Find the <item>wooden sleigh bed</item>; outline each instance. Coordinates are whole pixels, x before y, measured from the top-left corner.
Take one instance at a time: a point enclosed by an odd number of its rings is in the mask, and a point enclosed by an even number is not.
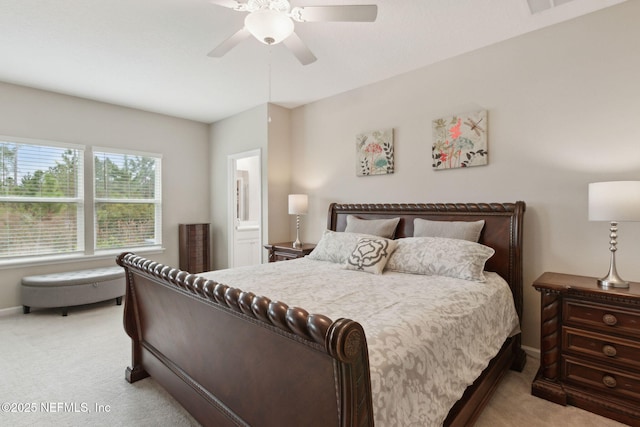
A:
[[[128,253],[122,253],[116,262],[126,270],[127,286],[124,317],[125,330],[132,340],[132,364],[126,371],[126,379],[132,383],[150,375],[160,384],[204,426],[373,426],[374,422],[369,359],[366,332],[361,325],[346,316],[335,320],[259,296]],[[494,249],[495,253],[486,263],[486,270],[498,273],[509,284],[518,317],[522,319],[522,224],[525,202],[509,203],[423,204],[331,204],[327,224],[328,230],[345,231],[348,214],[364,219],[400,218],[395,235],[395,239],[413,236],[413,219],[418,218],[439,221],[486,221],[478,242]],[[444,425],[458,426],[471,425],[478,417],[507,369],[522,370],[527,359],[518,334],[507,339],[499,352],[449,412]]]

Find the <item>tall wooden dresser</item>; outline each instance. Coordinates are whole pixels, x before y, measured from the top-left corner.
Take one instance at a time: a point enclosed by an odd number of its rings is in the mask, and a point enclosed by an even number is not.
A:
[[[640,283],[631,283],[629,289],[604,289],[598,286],[596,278],[548,272],[538,278],[532,286],[541,293],[541,343],[540,368],[532,384],[532,394],[563,405],[569,404],[633,426],[640,426]]]
[[[179,224],[179,268],[190,273],[198,273],[210,270],[210,235],[208,222],[200,224]]]

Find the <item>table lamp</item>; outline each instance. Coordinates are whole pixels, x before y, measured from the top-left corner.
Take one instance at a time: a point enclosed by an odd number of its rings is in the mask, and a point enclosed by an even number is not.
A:
[[[640,181],[611,181],[609,182],[589,183],[589,221],[610,221],[610,265],[608,275],[597,281],[602,288],[628,288],[630,283],[620,278],[616,270],[615,255],[617,248],[617,222],[640,221]]]
[[[288,197],[288,211],[290,215],[296,215],[296,239],[292,246],[295,248],[301,248],[302,244],[299,238],[300,219],[300,215],[304,215],[308,213],[308,196],[305,194],[290,194]]]

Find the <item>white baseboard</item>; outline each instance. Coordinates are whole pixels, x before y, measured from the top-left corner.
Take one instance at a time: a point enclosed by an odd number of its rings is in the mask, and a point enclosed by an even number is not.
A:
[[[0,309],[0,317],[6,317],[21,313],[23,308],[21,307],[23,306],[19,306],[15,307],[11,307],[3,309]]]
[[[540,358],[540,351],[539,349],[523,345],[522,344],[522,348],[528,356],[539,360]]]

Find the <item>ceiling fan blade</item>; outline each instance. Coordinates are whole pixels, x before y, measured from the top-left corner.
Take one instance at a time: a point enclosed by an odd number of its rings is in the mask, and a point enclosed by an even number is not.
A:
[[[302,65],[307,65],[317,60],[315,56],[295,32],[281,42],[295,55]]]
[[[209,0],[210,3],[220,6],[236,10],[243,10],[243,8],[247,6],[235,0]]]
[[[221,57],[238,44],[251,36],[250,32],[245,28],[243,28],[224,41],[210,52],[209,51],[208,56],[213,57]]]
[[[377,14],[377,5],[341,5],[339,6],[310,6],[293,8],[291,14],[293,19],[302,22],[335,22],[339,21],[346,22],[372,22],[376,20]]]

